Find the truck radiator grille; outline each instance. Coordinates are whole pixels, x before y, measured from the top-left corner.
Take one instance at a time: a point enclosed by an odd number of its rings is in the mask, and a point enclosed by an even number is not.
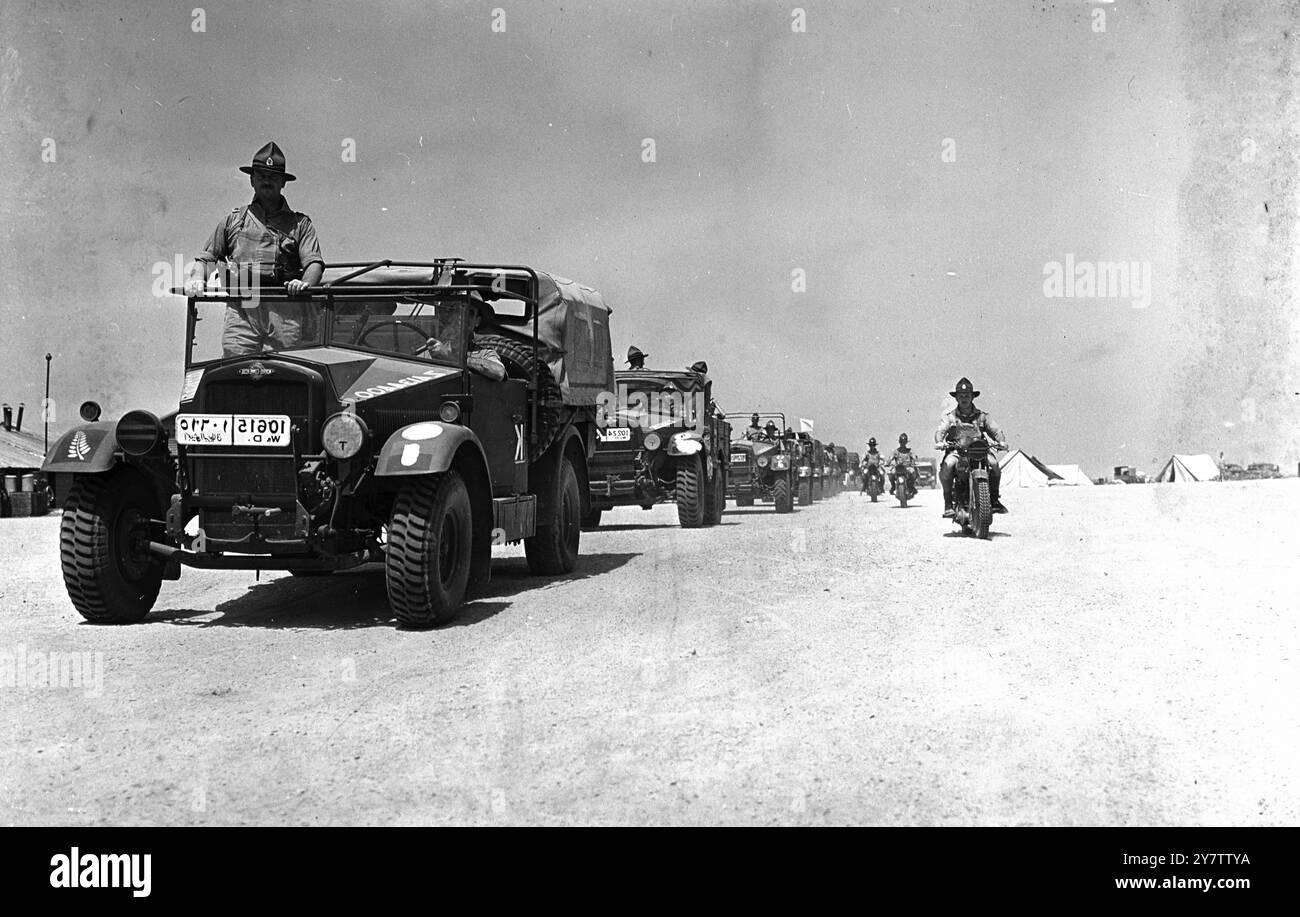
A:
[[[296,493],[294,465],[291,456],[248,459],[213,456],[196,456],[191,459],[192,479],[195,492],[204,495],[235,495],[246,494],[251,496],[268,495],[292,496]]]

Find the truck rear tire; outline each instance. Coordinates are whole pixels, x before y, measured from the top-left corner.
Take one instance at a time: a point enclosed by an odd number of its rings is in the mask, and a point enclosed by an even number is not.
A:
[[[811,489],[811,485],[809,481],[801,481],[798,486],[798,505],[805,506],[812,504]]]
[[[149,480],[133,469],[123,467],[106,475],[78,476],[65,503],[60,529],[60,556],[65,585],[74,606],[84,619],[96,623],[132,623],[142,620],[154,606],[160,589],[164,562],[141,546],[150,539],[150,521],[163,515]]]
[[[682,528],[696,528],[704,524],[704,486],[701,462],[697,455],[680,459],[676,472],[675,497],[679,521]]]
[[[392,610],[400,623],[408,627],[427,628],[450,620],[464,599],[470,571],[472,540],[472,516],[468,490],[458,472],[449,471],[441,475],[413,479],[404,483],[395,500],[389,525],[385,569],[387,589]]]
[[[715,473],[707,485],[706,497],[704,509],[704,526],[710,526],[718,525],[721,521],[726,502],[726,485],[724,467],[720,463],[715,465]]]
[[[544,525],[538,524],[535,535],[524,540],[525,552],[530,571],[538,575],[561,575],[571,572],[576,566],[580,543],[582,504],[577,475],[568,456],[563,454],[559,459],[558,471],[553,480],[542,479],[541,489],[554,488],[552,495],[555,517]]]

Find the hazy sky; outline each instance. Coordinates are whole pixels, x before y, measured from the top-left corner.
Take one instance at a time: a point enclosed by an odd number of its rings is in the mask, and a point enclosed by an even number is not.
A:
[[[220,218],[252,195],[240,167],[270,138],[279,142],[299,180],[285,188],[289,204],[313,217],[327,261],[448,256],[527,263],[598,287],[611,305],[616,362],[634,342],[660,367],[708,360],[718,399],[728,411],[773,410],[815,419],[819,437],[860,449],[868,436],[929,439],[953,382],[967,374],[1014,443],[1048,462],[1079,462],[1094,477],[1123,462],[1151,470],[1171,451],[1204,451],[1238,461],[1297,462],[1295,255],[1296,64],[1293,7],[1114,3],[803,3],[807,32],[794,31],[793,3],[203,3],[204,31],[194,31],[197,1],[75,3],[6,1],[0,11],[0,145],[6,166],[0,181],[0,393],[7,402],[40,402],[46,351],[52,351],[61,428],[85,397],[100,400],[111,417],[133,407],[174,410],[181,382],[183,299],[153,297],[154,264],[194,255]],[[1067,258],[1150,265],[1149,305],[1116,298],[1046,297],[1044,268]],[[792,291],[792,271],[806,275],[806,292]],[[645,139],[654,139],[655,162],[642,161]]]

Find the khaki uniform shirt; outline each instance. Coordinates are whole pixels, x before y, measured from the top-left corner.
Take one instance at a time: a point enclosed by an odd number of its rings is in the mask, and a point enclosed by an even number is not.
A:
[[[989,418],[988,414],[975,408],[969,416],[963,416],[960,412],[960,408],[956,408],[945,414],[935,435],[936,444],[948,442],[951,430],[957,425],[963,423],[974,424],[991,439],[999,443],[1006,442],[1003,433],[999,427]]]
[[[255,198],[249,205],[234,210],[217,225],[196,261],[212,263],[225,261],[252,266],[252,271],[265,280],[278,284],[300,277],[311,263],[324,263],[314,226],[307,215],[293,211],[281,195],[278,208],[270,212],[264,211]]]
[[[889,460],[889,465],[901,465],[907,467],[912,467],[915,463],[915,456],[911,449],[900,447],[893,452]]]

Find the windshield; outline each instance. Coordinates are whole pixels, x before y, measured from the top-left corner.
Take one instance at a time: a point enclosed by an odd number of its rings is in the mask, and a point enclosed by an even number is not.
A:
[[[266,299],[255,305],[250,301],[193,300],[193,332],[190,344],[189,366],[246,354],[296,350],[330,344],[354,347],[387,354],[421,358],[462,367],[468,336],[465,300],[422,297],[335,300],[332,318],[326,301],[320,297],[298,301]]]
[[[322,343],[325,330],[325,315],[321,303],[304,300],[295,302],[281,301],[273,303],[265,301],[255,305],[253,300],[233,301],[196,300],[192,302],[193,320],[189,359],[191,365],[241,355],[318,346]]]
[[[398,299],[354,300],[337,303],[330,343],[363,348],[400,356],[416,356],[451,365],[462,366],[467,338],[467,314],[464,299],[436,299],[432,297],[411,297]]]

